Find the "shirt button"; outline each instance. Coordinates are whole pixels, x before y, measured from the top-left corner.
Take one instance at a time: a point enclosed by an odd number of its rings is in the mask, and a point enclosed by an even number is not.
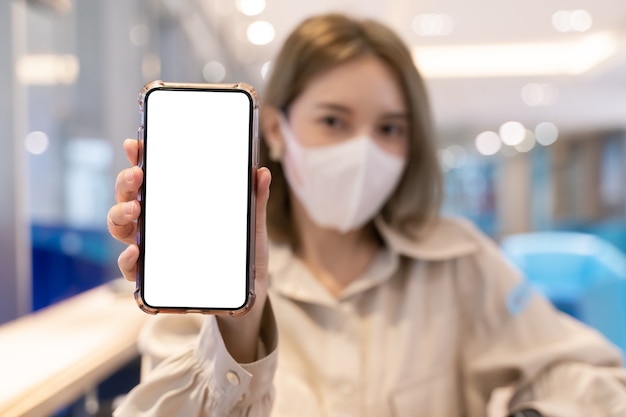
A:
[[[240,384],[240,379],[238,375],[233,371],[228,371],[226,374],[226,378],[228,382],[232,385],[236,386]]]

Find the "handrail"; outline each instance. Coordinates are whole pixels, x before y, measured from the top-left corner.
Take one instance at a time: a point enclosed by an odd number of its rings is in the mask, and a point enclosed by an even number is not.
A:
[[[116,280],[0,326],[0,417],[29,417],[48,416],[74,401],[137,356],[136,342],[140,330],[148,316],[138,309],[132,297],[132,284]]]

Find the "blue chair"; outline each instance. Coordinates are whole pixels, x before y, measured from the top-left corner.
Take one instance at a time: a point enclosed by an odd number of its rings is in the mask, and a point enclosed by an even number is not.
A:
[[[610,243],[594,235],[578,232],[552,231],[550,232],[535,232],[508,236],[501,241],[502,249],[511,262],[521,270],[532,285],[543,294],[560,310],[599,330],[610,340],[626,352],[626,255]]]

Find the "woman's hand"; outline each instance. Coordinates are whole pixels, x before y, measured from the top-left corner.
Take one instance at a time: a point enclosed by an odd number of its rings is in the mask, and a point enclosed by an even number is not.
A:
[[[116,239],[129,245],[118,257],[118,265],[124,277],[130,281],[134,281],[136,273],[136,264],[140,253],[136,243],[137,225],[137,220],[140,214],[140,204],[137,198],[143,179],[143,171],[137,166],[138,150],[138,141],[131,139],[125,139],[124,148],[131,167],[123,170],[117,176],[115,187],[115,194],[116,204],[108,211],[107,222],[109,233]]]
[[[235,359],[242,363],[251,361],[255,359],[261,319],[267,295],[268,275],[268,238],[266,224],[266,210],[271,179],[270,171],[266,168],[259,168],[256,173],[256,248],[255,271],[255,287],[256,299],[248,314],[240,317],[218,316],[218,323],[228,349]],[[117,176],[115,187],[116,204],[108,211],[107,221],[109,232],[116,239],[129,245],[118,257],[118,265],[124,277],[130,281],[135,281],[139,249],[136,243],[137,225],[137,220],[140,214],[140,204],[137,198],[143,179],[143,171],[137,166],[138,150],[138,142],[132,138],[124,141],[124,148],[131,167],[123,170]]]
[[[109,232],[114,238],[129,245],[120,255],[118,259],[119,268],[126,279],[134,282],[136,274],[136,264],[140,253],[136,243],[137,223],[141,208],[138,199],[138,192],[143,182],[143,171],[137,166],[138,148],[138,142],[132,138],[124,141],[124,148],[131,167],[123,170],[117,176],[115,187],[116,204],[109,210],[107,221]],[[264,291],[267,284],[266,280],[268,259],[266,219],[266,209],[269,196],[269,187],[271,180],[271,174],[267,168],[261,168],[257,170],[256,231],[256,272],[257,290]]]

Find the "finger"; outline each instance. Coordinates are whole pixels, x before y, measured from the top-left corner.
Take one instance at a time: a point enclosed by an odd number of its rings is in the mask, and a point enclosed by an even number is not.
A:
[[[138,191],[143,181],[143,170],[136,166],[122,170],[117,176],[115,186],[115,198],[118,203],[135,200],[137,200]]]
[[[266,214],[266,209],[267,203],[269,199],[270,190],[269,189],[271,181],[271,173],[267,167],[262,167],[257,170],[257,208],[257,214],[260,208],[264,218]]]
[[[114,205],[109,211],[107,217],[107,224],[109,232],[112,236],[118,240],[128,244],[136,243],[137,220],[139,216],[141,209],[139,202],[135,200],[133,201],[125,202]]]
[[[138,161],[138,152],[139,148],[137,140],[128,138],[124,141],[123,146],[126,153],[127,158],[131,165],[133,166],[137,165]]]
[[[135,281],[136,277],[137,266],[137,262],[139,255],[139,250],[137,245],[130,245],[118,256],[118,265],[120,270],[125,278],[129,281]]]

